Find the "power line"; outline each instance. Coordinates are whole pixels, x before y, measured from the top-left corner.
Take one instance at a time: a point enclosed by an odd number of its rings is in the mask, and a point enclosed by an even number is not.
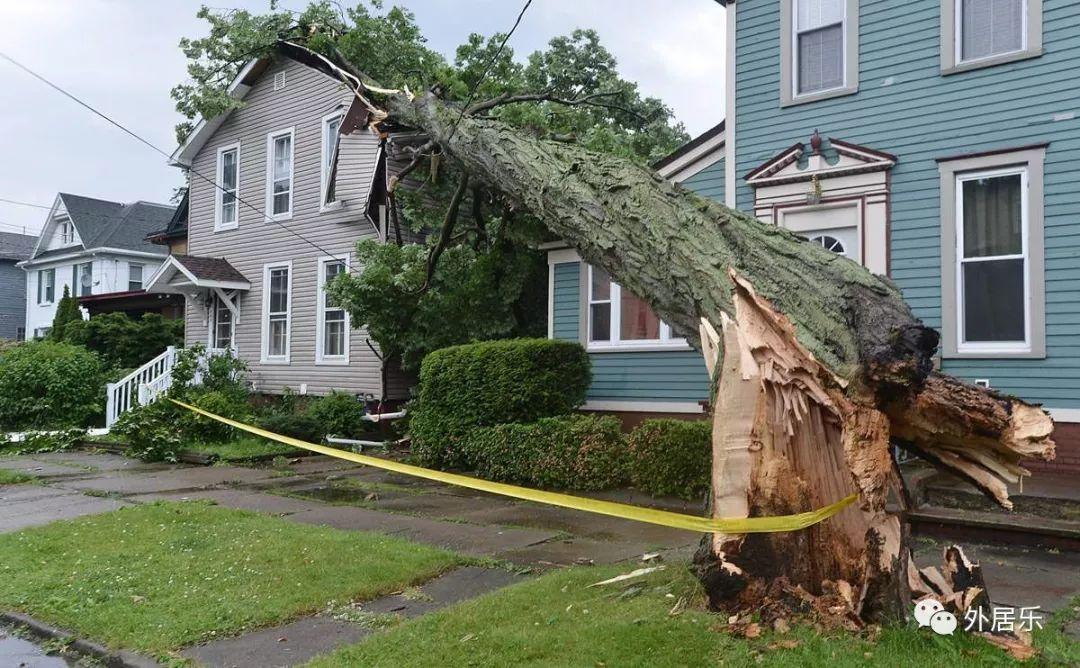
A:
[[[59,86],[3,52],[0,52],[0,57],[9,62],[78,104],[166,158],[171,159],[171,154],[158,147],[151,142]],[[242,204],[263,217],[268,221],[277,224],[283,229],[326,255],[338,260],[336,256],[286,225],[245,200],[233,192],[233,196]],[[224,193],[229,192],[214,180],[204,175],[190,166],[188,171]]]
[[[0,202],[30,207],[38,208],[43,209],[50,210],[53,208],[50,206],[42,205],[5,198],[0,197]]]
[[[515,21],[509,32],[505,35],[496,51],[489,60],[484,70],[473,86],[465,103],[461,108],[459,115],[454,124],[448,136],[447,145],[453,137],[467,110],[471,104],[480,86],[486,78],[495,62],[501,54],[510,38],[519,26],[526,12],[531,5],[533,0],[526,0]]]

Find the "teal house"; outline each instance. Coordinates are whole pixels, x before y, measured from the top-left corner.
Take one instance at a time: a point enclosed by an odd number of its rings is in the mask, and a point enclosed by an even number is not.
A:
[[[656,165],[662,176],[794,232],[896,281],[919,318],[941,331],[940,365],[945,372],[1045,405],[1057,422],[1058,466],[1080,468],[1080,37],[1080,1],[1059,0],[718,0],[727,15],[723,122]],[[708,396],[703,364],[641,304],[579,261],[570,249],[550,250],[550,336],[581,340],[594,356],[595,378],[587,409],[691,414]]]

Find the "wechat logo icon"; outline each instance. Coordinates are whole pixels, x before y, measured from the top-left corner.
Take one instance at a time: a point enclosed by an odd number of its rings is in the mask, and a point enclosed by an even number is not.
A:
[[[930,626],[933,631],[940,635],[952,635],[957,627],[958,623],[956,617],[951,612],[945,611],[943,605],[938,601],[932,598],[928,598],[916,603],[914,611],[914,616],[920,627]]]

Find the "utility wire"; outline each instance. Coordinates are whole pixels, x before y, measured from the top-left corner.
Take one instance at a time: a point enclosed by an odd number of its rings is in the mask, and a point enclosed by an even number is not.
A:
[[[171,160],[171,155],[136,133],[92,106],[3,52],[0,52],[0,57],[57,91],[151,149]],[[340,260],[335,255],[291,228],[240,197],[236,193],[232,193],[240,203],[259,214],[268,221],[277,224],[283,229],[335,260]],[[188,171],[225,193],[225,188],[212,179],[204,175],[190,166]]]
[[[0,197],[0,202],[30,207],[38,208],[43,209],[50,210],[53,208],[50,206],[42,205],[5,198]]]
[[[472,103],[479,88],[488,75],[496,60],[501,54],[509,40],[519,26],[526,12],[531,5],[533,0],[526,0],[515,21],[509,32],[505,35],[496,51],[489,60],[483,72],[473,86],[465,103],[461,108],[459,115],[447,138],[446,143],[449,144],[457,130],[467,110]]]

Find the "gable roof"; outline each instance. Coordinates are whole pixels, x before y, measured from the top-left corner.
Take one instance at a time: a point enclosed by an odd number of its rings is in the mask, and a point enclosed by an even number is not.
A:
[[[154,231],[147,235],[146,239],[151,242],[157,244],[164,244],[171,240],[186,239],[188,232],[189,191],[185,190],[183,197],[174,212],[166,227],[163,229]]]
[[[677,182],[685,179],[723,158],[726,139],[726,121],[720,123],[684,144],[666,156],[654,162],[651,167],[662,176]]]
[[[37,240],[36,236],[5,232],[0,232],[0,260],[13,260],[20,261],[28,259],[31,255]]]
[[[50,216],[50,223],[60,205],[72,222],[80,240],[82,250],[91,250],[97,248],[113,248],[165,255],[165,251],[146,240],[147,235],[154,231],[162,229],[172,218],[175,208],[169,205],[140,201],[125,204],[116,202],[66,193],[59,193]],[[34,260],[52,255],[68,254],[72,252],[72,248],[42,249],[43,241],[52,227],[48,222],[38,239],[32,256]]]
[[[822,152],[823,141],[816,131],[811,140],[811,151],[807,153],[804,143],[796,143],[748,172],[744,178],[751,186],[784,184],[823,178],[889,170],[899,161],[896,155],[830,137],[828,141],[829,152],[835,155],[835,159]],[[810,162],[806,164],[800,164],[804,156],[808,154]]]

